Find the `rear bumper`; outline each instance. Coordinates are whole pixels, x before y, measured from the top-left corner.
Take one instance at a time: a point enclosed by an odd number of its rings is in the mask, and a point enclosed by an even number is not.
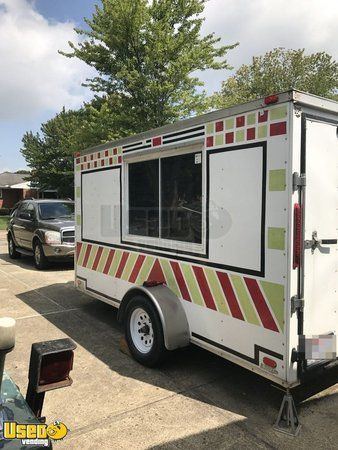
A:
[[[300,378],[302,383],[303,382],[310,380],[314,378],[318,378],[321,374],[328,373],[332,370],[333,370],[337,369],[338,365],[338,358],[335,358],[337,359],[318,361],[317,363],[313,363],[306,366]]]
[[[75,245],[70,244],[52,245],[43,244],[43,248],[45,256],[49,259],[61,259],[72,260],[74,257]]]

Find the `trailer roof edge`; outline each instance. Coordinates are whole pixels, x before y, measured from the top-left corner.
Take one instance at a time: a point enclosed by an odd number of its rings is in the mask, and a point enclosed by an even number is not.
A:
[[[139,140],[143,141],[150,138],[200,125],[223,118],[244,113],[261,108],[265,108],[270,105],[264,104],[264,97],[238,105],[213,111],[197,116],[185,119],[137,134],[134,134],[127,137],[108,142],[84,149],[79,153],[82,155],[111,148],[129,144]],[[274,105],[291,101],[297,104],[310,106],[319,109],[325,109],[338,113],[338,102],[297,90],[289,90],[277,94],[279,99]]]

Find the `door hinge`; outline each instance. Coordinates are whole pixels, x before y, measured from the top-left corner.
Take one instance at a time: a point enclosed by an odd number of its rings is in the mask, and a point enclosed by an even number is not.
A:
[[[304,307],[304,299],[297,296],[293,296],[292,298],[291,296],[291,316],[298,310],[303,311]]]
[[[294,172],[293,175],[293,191],[295,191],[301,187],[305,187],[306,185],[306,178],[305,174],[303,174],[299,175],[298,172]]]

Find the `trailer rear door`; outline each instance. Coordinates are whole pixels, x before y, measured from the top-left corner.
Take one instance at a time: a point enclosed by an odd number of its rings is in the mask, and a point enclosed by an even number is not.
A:
[[[326,334],[337,334],[338,322],[338,248],[337,244],[338,232],[338,150],[337,123],[331,122],[308,116],[306,122],[304,145],[302,158],[306,176],[305,223],[305,237],[304,276],[304,333],[307,337]]]

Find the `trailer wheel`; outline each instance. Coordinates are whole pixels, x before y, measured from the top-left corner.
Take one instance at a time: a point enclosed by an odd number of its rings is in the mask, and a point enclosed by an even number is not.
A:
[[[164,343],[163,331],[161,321],[155,308],[151,301],[140,295],[133,298],[127,305],[125,319],[125,336],[130,351],[135,360],[144,365],[150,367],[156,366],[163,361],[167,353]]]

